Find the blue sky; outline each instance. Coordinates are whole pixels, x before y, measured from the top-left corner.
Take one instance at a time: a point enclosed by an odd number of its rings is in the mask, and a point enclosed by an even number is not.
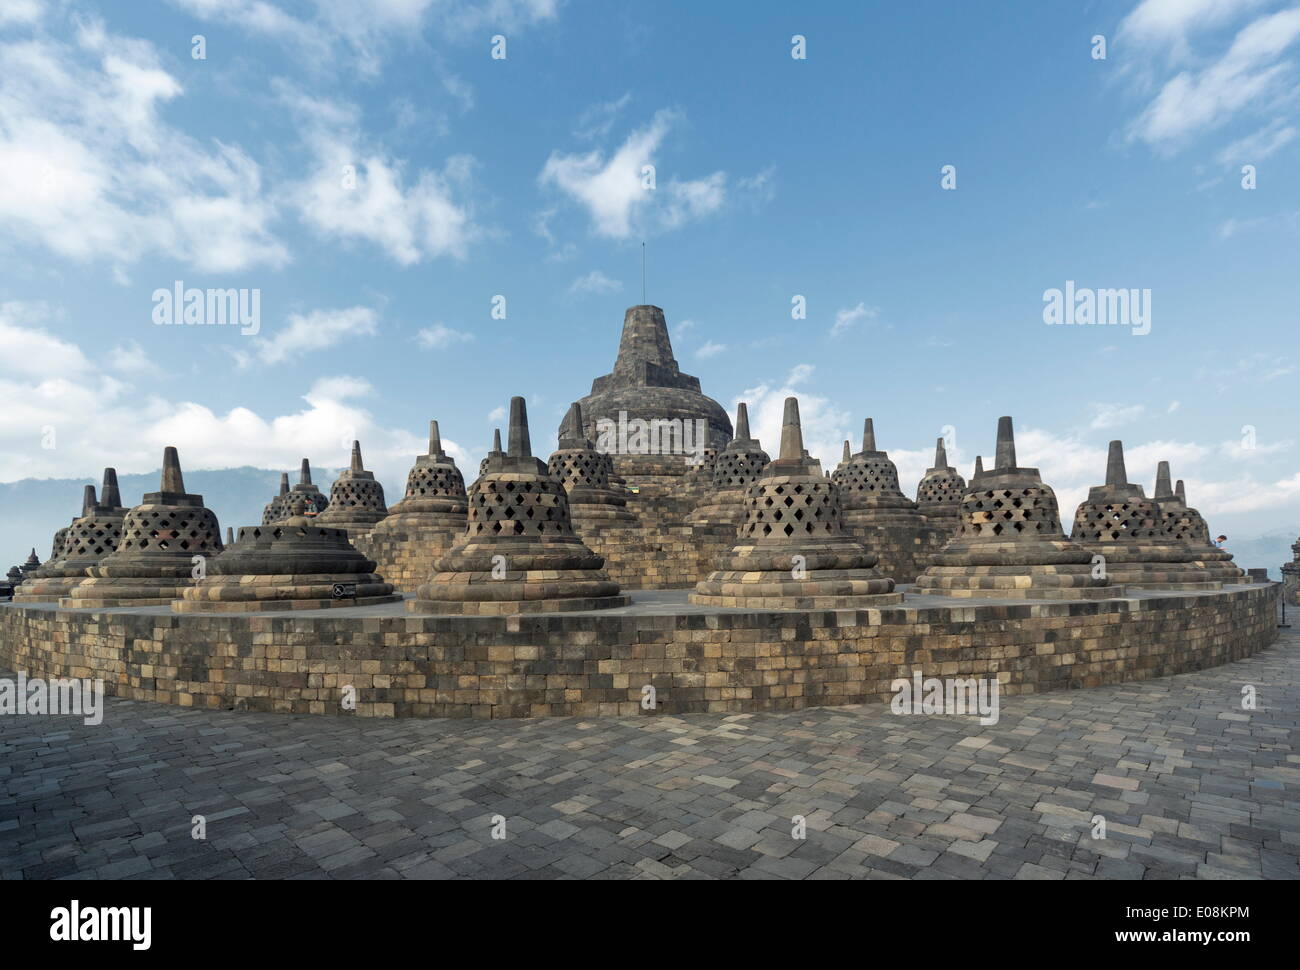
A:
[[[961,470],[992,449],[997,416],[1016,417],[1022,464],[1039,464],[1067,513],[1103,475],[1108,440],[1125,440],[1131,477],[1149,485],[1163,457],[1216,528],[1250,534],[1300,522],[1294,339],[1300,210],[1300,5],[1262,0],[969,4],[612,3],[581,0],[387,0],[358,6],[335,0],[186,0],[125,4],[6,0],[0,25],[0,481],[155,469],[164,444],[177,444],[186,468],[344,466],[353,435],[394,496],[433,416],[468,468],[486,449],[510,394],[529,397],[536,450],[547,453],[565,408],[611,367],[624,308],[641,302],[641,241],[648,250],[648,300],[665,308],[679,361],[726,408],[748,399],[758,434],[775,450],[781,398],[799,395],[811,449],[831,465],[868,414],[910,488],[929,463],[935,436],[952,426]],[[188,286],[261,290],[261,331],[154,326],[151,293],[180,279]],[[1070,280],[1082,287],[1151,290],[1152,328],[1044,325],[1043,292]],[[807,319],[791,319],[793,296],[806,297]],[[956,190],[940,187],[944,165],[956,167]],[[806,37],[806,59],[791,58],[792,36]],[[507,319],[490,316],[496,294],[506,296]],[[1255,165],[1256,189],[1241,187],[1244,164]],[[655,189],[641,187],[642,165],[655,166]],[[505,59],[491,57],[494,35],[505,36]],[[1093,58],[1095,35],[1106,38],[1106,59]]]

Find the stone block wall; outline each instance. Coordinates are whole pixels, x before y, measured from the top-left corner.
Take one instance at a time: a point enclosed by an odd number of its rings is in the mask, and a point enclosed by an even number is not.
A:
[[[1277,636],[1275,613],[1279,584],[1255,585],[1217,591],[1102,601],[1042,602],[997,606],[902,606],[871,610],[487,617],[186,615],[58,610],[47,606],[0,605],[0,666],[42,677],[102,677],[110,695],[187,706],[370,716],[516,717],[551,715],[654,716],[638,706],[644,684],[656,686],[659,713],[762,711],[857,703],[888,697],[890,681],[919,671],[925,676],[997,676],[1006,694],[1095,686],[1192,671],[1237,660],[1269,645]],[[356,688],[358,704],[354,712],[342,708],[343,688]]]

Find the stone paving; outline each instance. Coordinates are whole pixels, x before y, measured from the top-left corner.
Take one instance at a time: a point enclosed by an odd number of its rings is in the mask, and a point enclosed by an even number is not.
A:
[[[88,728],[77,718],[0,717],[0,878],[835,878],[1202,879],[1300,878],[1300,756],[1293,748],[1300,708],[1300,632],[1288,630],[1273,648],[1227,667],[1117,687],[1002,698],[1000,722],[985,727],[974,719],[892,715],[885,704],[770,714],[507,721],[367,720],[186,710],[110,699],[103,725]],[[1258,690],[1258,710],[1241,710],[1241,689],[1249,683]],[[207,840],[190,837],[195,814],[206,817]],[[806,818],[806,839],[791,837],[795,815]],[[1106,839],[1091,838],[1096,815],[1106,819]],[[505,839],[493,839],[494,815],[504,819]]]

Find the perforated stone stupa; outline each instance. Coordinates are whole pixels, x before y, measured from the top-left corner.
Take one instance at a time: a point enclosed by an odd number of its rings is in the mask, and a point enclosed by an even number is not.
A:
[[[353,541],[370,533],[388,514],[382,484],[377,481],[373,473],[364,469],[359,441],[353,440],[349,469],[343,471],[331,487],[328,506],[319,516],[321,526],[345,530]]]
[[[1127,481],[1122,442],[1110,441],[1105,485],[1091,488],[1086,500],[1078,506],[1074,519],[1071,538],[1104,559],[1105,569],[1112,583],[1162,589],[1220,588],[1221,583],[1211,580],[1203,565],[1195,563],[1191,547],[1175,538],[1159,504],[1146,496],[1141,486]]]
[[[20,570],[25,583],[37,569],[41,566],[41,562],[33,546],[26,561],[21,565]]]
[[[407,606],[410,612],[498,614],[591,610],[628,605],[629,600],[603,570],[604,559],[588,548],[573,530],[565,488],[532,453],[524,399],[519,396],[511,399],[508,452],[493,458],[469,495],[469,510],[465,532],[435,566],[435,572]]]
[[[465,483],[454,458],[443,450],[438,421],[430,420],[428,453],[417,456],[408,474],[404,495],[368,535],[352,540],[358,550],[376,561],[380,574],[403,592],[412,592],[427,579],[435,563],[465,529],[467,506]]]
[[[736,528],[744,521],[749,487],[758,479],[771,459],[761,446],[759,441],[751,436],[746,402],[740,402],[737,407],[736,435],[719,454],[714,465],[713,488],[692,512],[688,520],[694,525]]]
[[[934,558],[934,563],[917,578],[916,592],[962,597],[1097,599],[1120,595],[1123,590],[1093,572],[1091,552],[1063,535],[1057,499],[1052,489],[1043,482],[1037,469],[1017,466],[1011,417],[999,419],[995,468],[975,475],[961,501],[961,518],[957,533]]]
[[[115,469],[105,468],[100,496],[97,500],[94,486],[86,486],[83,504],[83,514],[68,527],[62,560],[47,570],[44,577],[31,583],[30,588],[24,589],[24,597],[30,601],[57,601],[85,581],[87,568],[96,564],[116,548],[121,536],[123,522],[128,511],[122,504]]]
[[[493,444],[491,449],[485,457],[480,461],[479,472],[479,477],[485,474],[492,458],[497,457],[502,457],[505,453],[502,448],[501,440],[500,429],[494,429],[493,436]]]
[[[292,502],[295,497],[301,497],[304,501],[306,508],[306,514],[310,516],[319,514],[325,511],[328,506],[328,499],[312,481],[312,476],[310,464],[308,458],[302,458],[299,482],[294,485],[284,500],[283,512],[286,516],[291,514]]]
[[[723,449],[732,437],[732,426],[724,409],[716,401],[702,394],[698,378],[682,373],[672,351],[664,314],[659,307],[642,305],[626,310],[617,358],[612,373],[594,379],[590,394],[579,401],[585,421],[584,433],[604,453],[612,454],[616,474],[630,485],[668,487],[679,483],[689,469],[686,457],[704,447]],[[598,432],[604,420],[607,428],[623,429],[622,439],[635,434],[635,421],[643,421],[655,429],[644,445],[652,453],[633,453],[637,448],[608,447]],[[702,432],[703,441],[696,440],[696,429]]]
[[[264,508],[262,519],[262,524],[267,524],[278,521],[288,516],[286,505],[289,489],[288,473],[282,471],[280,479],[279,492]]]
[[[886,452],[877,449],[872,418],[865,418],[862,450],[850,458],[840,471],[839,483],[845,527],[879,557],[881,568],[899,583],[911,583],[928,564],[930,555],[943,545],[951,532],[928,523],[915,503],[901,491],[896,467]]]
[[[637,517],[628,510],[625,493],[612,489],[608,483],[606,457],[596,451],[592,442],[584,436],[581,406],[575,402],[571,406],[562,426],[557,449],[548,460],[548,472],[563,484],[567,493],[571,519],[580,534],[606,526],[634,523]]]
[[[841,516],[839,488],[804,451],[797,399],[792,397],[785,400],[780,454],[748,489],[745,518],[733,548],[720,560],[719,569],[697,584],[689,599],[697,605],[759,609],[846,609],[902,602],[902,595],[894,592],[894,581],[875,568],[877,558],[846,532]]]
[[[321,517],[306,516],[306,499],[301,495],[290,496],[290,516],[282,522],[241,528],[235,544],[208,564],[206,574],[170,604],[174,613],[279,611],[372,605],[396,601],[392,586],[374,572],[376,564],[351,546],[346,530],[321,525]]]
[[[53,538],[51,555],[45,562],[27,576],[21,594],[14,596],[17,601],[37,601],[36,597],[43,595],[48,597],[50,588],[45,584],[47,579],[61,575],[60,568],[67,555],[67,537],[71,528],[71,524],[57,530]],[[82,516],[88,513],[96,501],[95,486],[86,484],[83,491]],[[67,585],[60,583],[56,586],[61,590]],[[72,523],[76,522],[79,517],[73,517]],[[58,594],[52,597],[57,600]]]
[[[1173,540],[1186,544],[1191,552],[1193,562],[1199,565],[1208,579],[1231,583],[1241,582],[1245,573],[1232,562],[1233,556],[1225,550],[1219,549],[1212,544],[1208,525],[1198,510],[1187,505],[1182,481],[1179,479],[1177,492],[1170,489],[1170,468],[1167,460],[1158,463],[1155,499],[1160,508],[1168,534]]]
[[[940,436],[936,441],[934,465],[929,468],[917,487],[917,503],[920,511],[929,523],[951,535],[957,529],[960,519],[960,504],[967,487],[966,481],[955,468],[948,463],[944,439]]]
[[[160,492],[144,494],[141,504],[131,509],[124,518],[119,546],[87,569],[87,578],[60,601],[60,605],[80,608],[93,607],[163,605],[179,597],[182,590],[192,584],[195,556],[203,556],[208,564],[224,549],[216,516],[204,506],[202,495],[186,493],[176,448],[168,446],[164,452]]]

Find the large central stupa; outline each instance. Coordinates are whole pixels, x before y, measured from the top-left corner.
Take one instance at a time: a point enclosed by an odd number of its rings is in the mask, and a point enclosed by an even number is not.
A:
[[[708,448],[722,450],[732,438],[732,426],[725,410],[715,401],[701,393],[699,378],[682,373],[673,353],[662,308],[642,304],[626,311],[617,358],[612,372],[593,380],[591,393],[579,401],[584,421],[584,435],[595,442],[598,450],[612,454],[615,470],[633,486],[678,484],[691,468],[686,460]]]

